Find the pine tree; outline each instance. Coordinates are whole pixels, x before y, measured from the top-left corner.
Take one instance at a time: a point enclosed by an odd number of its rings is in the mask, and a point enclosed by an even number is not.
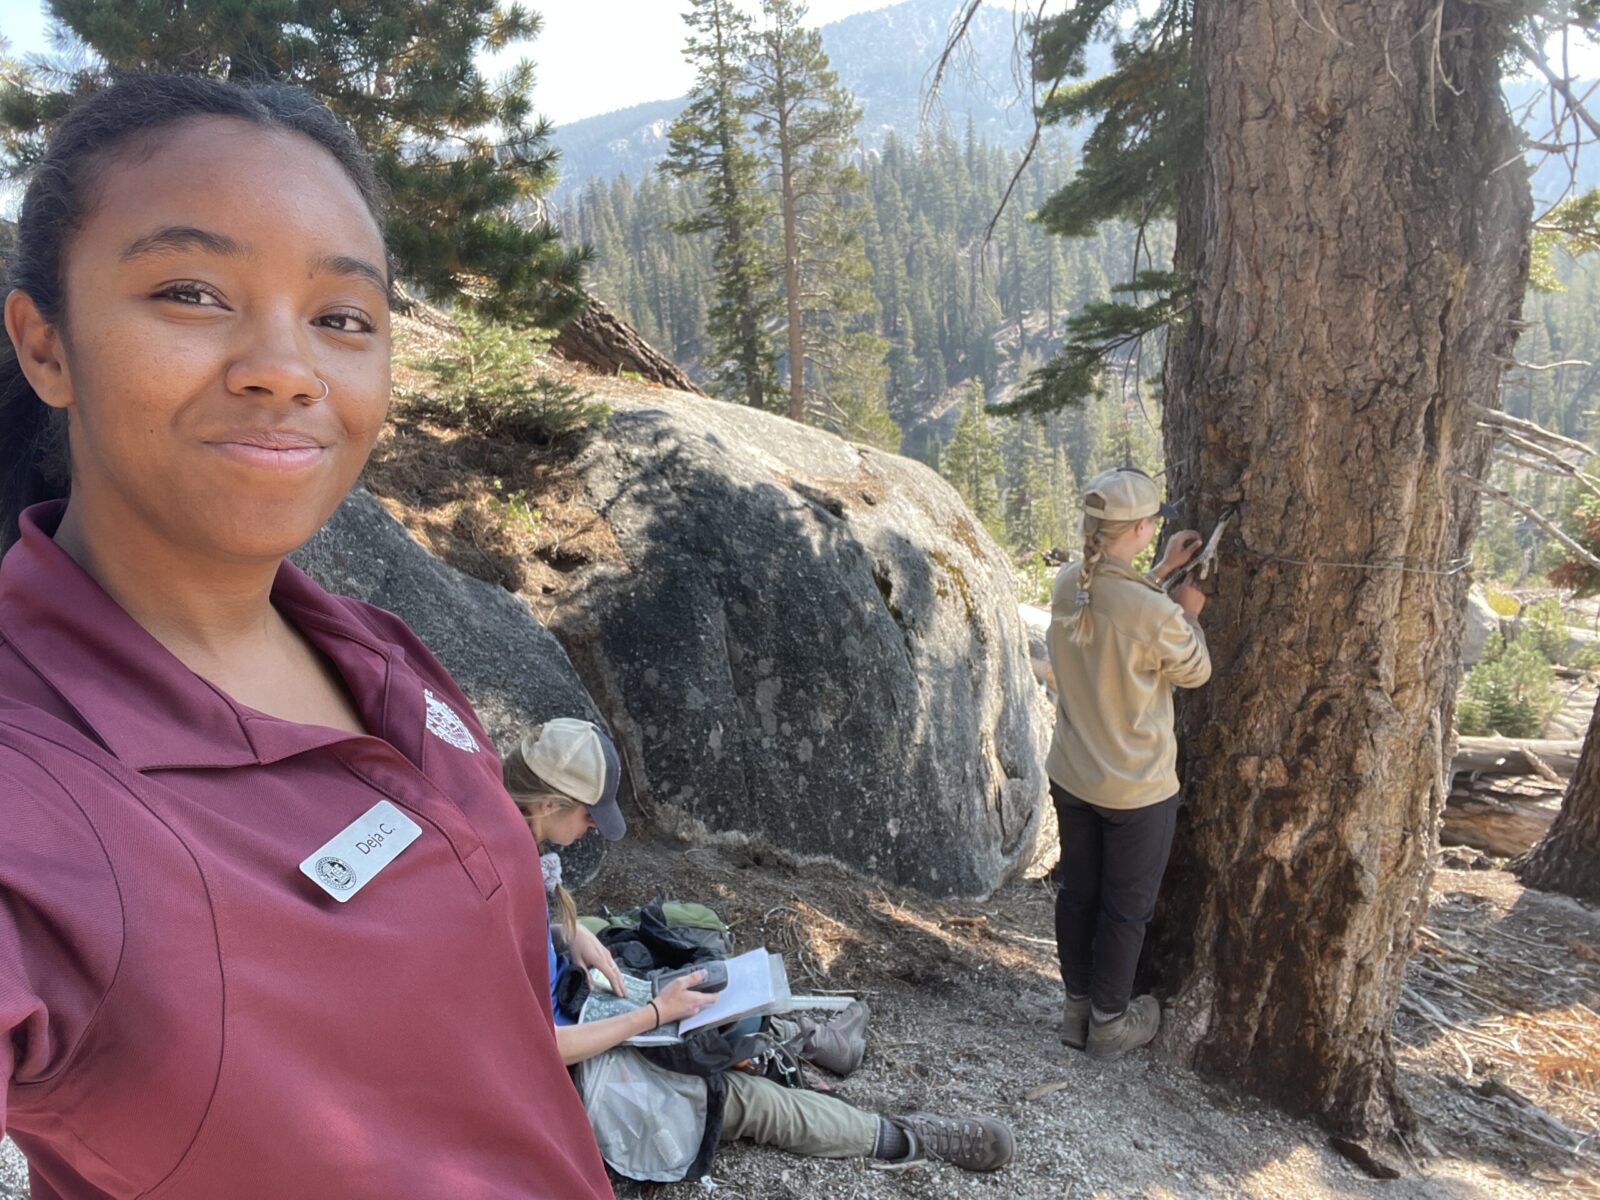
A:
[[[1063,449],[1057,448],[1051,454],[1050,493],[1053,502],[1052,547],[1071,550],[1081,543],[1081,496],[1071,465]]]
[[[714,392],[759,408],[781,408],[776,360],[767,329],[776,322],[777,297],[771,283],[776,271],[763,231],[773,212],[772,200],[759,186],[760,161],[749,145],[743,114],[746,86],[746,61],[751,50],[752,24],[731,0],[694,0],[683,18],[691,31],[684,55],[698,70],[689,105],[671,126],[669,155],[663,167],[677,178],[696,183],[700,199],[692,215],[670,226],[679,234],[711,233],[713,239],[714,301],[707,315],[706,375]]]
[[[1096,122],[1077,172],[1039,206],[1036,220],[1052,233],[1070,237],[1091,236],[1102,223],[1120,218],[1143,226],[1177,212],[1178,181],[1197,164],[1200,152],[1200,105],[1191,82],[1192,8],[1183,0],[1160,0],[1126,23],[1117,0],[1087,0],[1039,23],[1033,48],[1034,78],[1050,86],[1039,112],[1044,125],[1068,125],[1088,118]],[[1067,342],[1062,352],[1036,373],[1007,410],[1046,411],[1080,403],[1107,387],[1107,365],[1122,357],[1131,344],[1166,327],[1184,310],[1190,280],[1174,271],[1143,269],[1115,290],[1122,298],[1091,303],[1066,322]],[[1071,84],[1086,73],[1086,50],[1096,37],[1113,41],[1113,69],[1101,78]]]
[[[875,333],[860,331],[846,336],[824,359],[816,360],[816,380],[813,389],[814,404],[821,414],[820,424],[847,438],[898,453],[902,439],[901,431],[888,410],[885,395],[890,369],[886,361],[887,342]]]
[[[961,495],[973,513],[999,540],[1003,540],[1000,497],[998,481],[1003,465],[998,441],[991,427],[982,390],[976,385],[970,387],[949,443],[942,456],[942,473]]]
[[[947,407],[949,390],[977,378],[997,403],[1014,395],[1010,380],[1027,378],[1058,341],[1048,326],[1090,300],[1109,300],[1105,280],[1124,266],[1135,242],[1132,231],[1113,221],[1091,236],[1070,242],[1046,235],[1017,201],[1007,207],[986,251],[985,232],[1020,156],[979,141],[969,153],[958,143],[930,132],[913,143],[889,135],[879,153],[861,162],[868,189],[859,195],[861,246],[871,275],[855,274],[860,300],[805,316],[810,417],[882,445],[886,434],[867,439],[857,423],[827,413],[841,398],[821,395],[816,388],[859,373],[841,369],[846,352],[864,344],[856,335],[874,334],[887,341],[887,403],[890,416],[909,433],[904,452],[926,455],[930,417]],[[713,385],[717,356],[708,313],[717,306],[714,235],[661,236],[702,209],[701,181],[669,175],[646,184],[591,184],[567,204],[559,222],[570,235],[593,243],[597,252],[589,286],[695,375]],[[1093,400],[1077,418],[1093,438],[1070,443],[1074,460],[1125,461],[1128,443],[1115,400]],[[1071,173],[1067,152],[1047,141],[1017,186],[1016,199],[1033,206]],[[1160,228],[1143,234],[1153,253],[1170,253],[1170,239]],[[1570,294],[1551,294],[1550,302],[1575,305],[1587,294],[1576,280]],[[781,312],[767,322],[775,350],[783,338]],[[781,240],[774,214],[766,240],[772,246]],[[835,319],[857,302],[867,306],[858,315]],[[1051,417],[1051,447],[1059,427]],[[853,278],[848,268],[834,282]]]
[[[1053,493],[1051,456],[1044,442],[1042,422],[1035,417],[1015,421],[1010,435],[1012,464],[1011,481],[1005,500],[1005,528],[1007,544],[1016,552],[1049,550],[1059,539],[1057,502]]]
[[[282,82],[305,87],[345,120],[372,153],[391,194],[390,246],[403,276],[439,300],[463,299],[487,315],[555,325],[578,309],[584,251],[565,245],[542,215],[542,199],[554,181],[555,152],[549,144],[550,124],[531,113],[532,64],[524,59],[502,80],[491,84],[474,65],[475,55],[536,37],[540,19],[520,5],[484,0],[374,0],[356,5],[331,5],[302,0],[243,3],[237,0],[47,0],[51,18],[104,61],[81,70],[59,63],[49,74],[61,84],[58,91],[20,81],[0,87],[0,170],[15,177],[42,154],[45,135],[73,95],[103,85],[110,72],[157,70],[198,72],[243,83]]]
[[[803,28],[806,6],[798,0],[762,0],[763,27],[757,34],[749,69],[751,93],[748,105],[776,194],[782,230],[790,417],[803,421],[810,414],[807,393],[809,362],[839,351],[851,334],[863,331],[857,318],[871,309],[869,273],[861,242],[864,178],[850,161],[859,109],[830,66],[818,30]]]

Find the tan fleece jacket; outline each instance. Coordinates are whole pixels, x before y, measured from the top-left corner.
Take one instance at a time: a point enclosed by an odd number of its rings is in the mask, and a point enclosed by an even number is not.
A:
[[[1211,664],[1203,632],[1159,587],[1132,570],[1104,559],[1096,567],[1091,589],[1092,634],[1083,645],[1069,641],[1065,620],[1075,611],[1081,563],[1070,564],[1059,571],[1052,593],[1052,622],[1048,636],[1048,651],[1058,690],[1056,725],[1046,765],[1050,779],[1076,797],[1105,808],[1132,809],[1160,802],[1178,792],[1172,687],[1198,688],[1210,678]]]

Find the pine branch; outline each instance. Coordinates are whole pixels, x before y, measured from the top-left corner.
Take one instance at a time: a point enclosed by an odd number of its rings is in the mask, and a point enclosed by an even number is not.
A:
[[[1542,447],[1535,442],[1509,431],[1503,431],[1500,436],[1515,447],[1534,456],[1546,465],[1545,473],[1561,475],[1578,480],[1591,491],[1600,496],[1600,482],[1584,472],[1575,465],[1568,462],[1555,452]]]
[[[1527,504],[1504,491],[1464,473],[1457,473],[1457,478],[1514,510],[1542,529],[1559,542],[1575,557],[1591,568],[1600,571],[1600,559],[1562,530],[1552,521]]]
[[[1541,455],[1541,457],[1532,459],[1502,450],[1494,451],[1493,456],[1496,460],[1507,463],[1517,468],[1557,477],[1575,479],[1593,494],[1600,496],[1600,482],[1557,457],[1541,450],[1529,443],[1521,442],[1523,448]]]
[[[965,38],[969,27],[984,0],[967,0],[965,9],[958,11],[952,21],[945,45],[934,66],[922,114],[925,122],[931,104],[936,100],[947,69],[960,44]]]
[[[1512,367],[1537,372],[1545,371],[1572,366],[1589,367],[1595,365],[1588,360],[1572,359],[1543,364],[1526,363],[1512,358],[1508,364]]]
[[[1494,429],[1499,435],[1499,430],[1509,430],[1527,439],[1548,444],[1554,447],[1582,453],[1586,458],[1594,456],[1595,451],[1585,444],[1545,428],[1534,422],[1515,417],[1500,411],[1476,406],[1474,414],[1480,426]]]
[[[1552,87],[1566,103],[1569,112],[1583,122],[1595,137],[1600,138],[1600,123],[1585,107],[1573,91],[1569,79],[1556,72],[1543,52],[1519,34],[1514,33],[1511,38],[1512,43],[1545,77]]]

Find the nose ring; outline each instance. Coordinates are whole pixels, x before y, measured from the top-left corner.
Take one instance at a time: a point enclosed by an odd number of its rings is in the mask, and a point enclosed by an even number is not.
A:
[[[322,395],[312,398],[312,403],[320,402],[327,399],[331,391],[330,385],[319,377],[318,382],[322,384],[323,390]]]

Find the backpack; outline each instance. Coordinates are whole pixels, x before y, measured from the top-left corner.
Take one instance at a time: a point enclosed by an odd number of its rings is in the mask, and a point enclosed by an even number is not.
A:
[[[658,894],[650,903],[620,914],[614,914],[604,907],[600,915],[580,917],[580,923],[605,941],[604,932],[613,928],[638,929],[647,911],[678,936],[701,945],[719,957],[731,956],[734,945],[733,933],[712,908],[697,902],[666,900]]]
[[[745,1065],[788,1086],[804,1086],[797,1056],[765,1018],[751,1018],[727,1027],[695,1029],[674,1045],[646,1047],[618,1046],[577,1066],[579,1091],[604,1160],[618,1174],[637,1181],[666,1182],[701,1178],[709,1173],[719,1147],[726,1096],[725,1073]],[[658,895],[650,903],[601,925],[597,934],[624,970],[642,979],[726,956],[732,947],[732,934],[709,907],[664,901]],[[589,992],[588,982],[582,971],[564,973],[557,989],[557,1004],[575,1018]],[[700,923],[689,927],[673,923],[685,917]]]
[[[623,1044],[577,1065],[578,1088],[603,1160],[616,1174],[642,1182],[671,1182],[701,1178],[710,1171],[720,1137],[726,1090],[719,1076],[704,1077],[667,1070],[648,1060],[641,1051]]]
[[[740,1032],[741,1022],[727,1029],[698,1029],[686,1035],[680,1043],[657,1047],[618,1046],[578,1065],[578,1088],[603,1158],[616,1173],[637,1181],[664,1182],[698,1179],[710,1173],[720,1142],[727,1093],[724,1074],[734,1069],[750,1069],[788,1086],[806,1086],[798,1057],[762,1017],[754,1032]]]

